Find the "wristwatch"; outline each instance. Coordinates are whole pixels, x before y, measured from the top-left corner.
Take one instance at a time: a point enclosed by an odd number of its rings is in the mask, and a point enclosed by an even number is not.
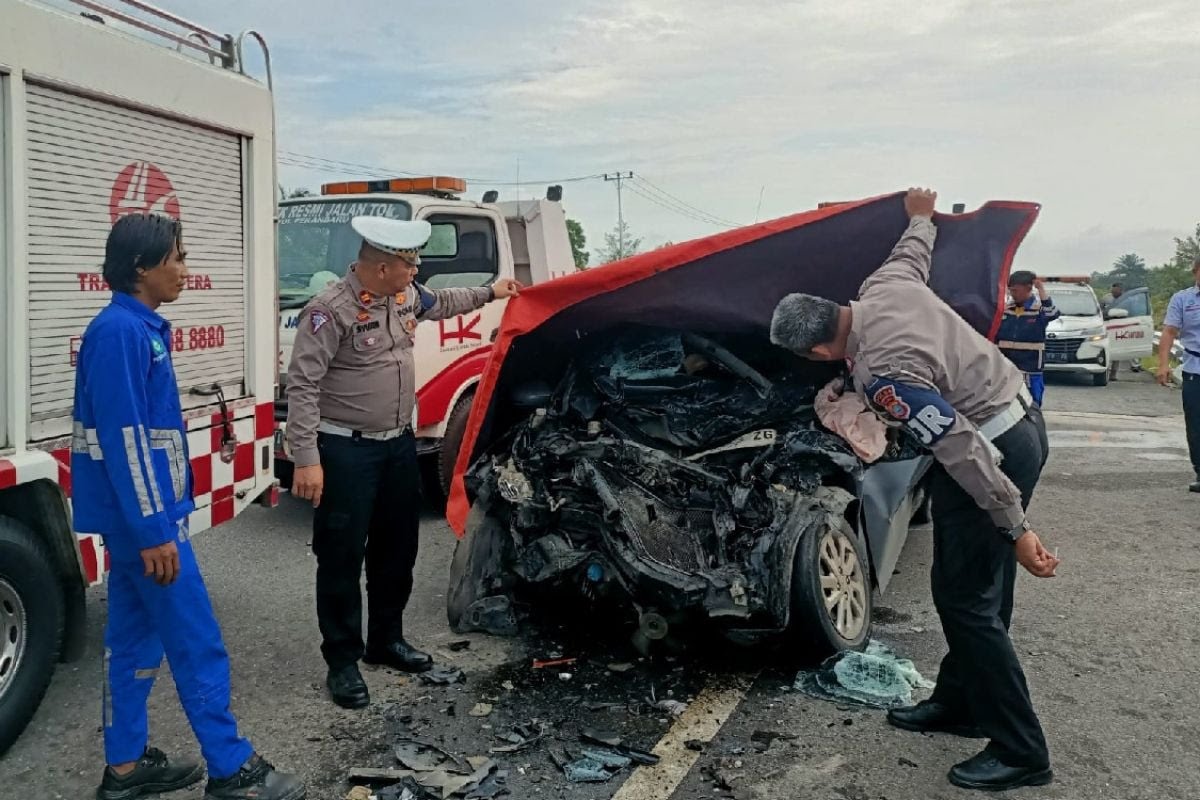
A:
[[[1003,536],[1015,544],[1023,534],[1033,530],[1027,520],[1023,520],[1019,525],[1008,529],[1002,528],[998,529],[1002,536]]]

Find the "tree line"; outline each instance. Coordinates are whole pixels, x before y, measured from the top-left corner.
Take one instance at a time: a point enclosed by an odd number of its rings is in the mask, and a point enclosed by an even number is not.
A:
[[[1100,289],[1106,289],[1113,283],[1120,282],[1126,290],[1143,287],[1149,288],[1156,325],[1161,323],[1167,304],[1174,293],[1193,284],[1192,266],[1200,255],[1200,224],[1197,225],[1192,235],[1174,238],[1176,248],[1174,257],[1165,263],[1154,267],[1148,267],[1144,258],[1134,253],[1128,253],[1119,257],[1107,272],[1096,272],[1092,274],[1093,285]]]

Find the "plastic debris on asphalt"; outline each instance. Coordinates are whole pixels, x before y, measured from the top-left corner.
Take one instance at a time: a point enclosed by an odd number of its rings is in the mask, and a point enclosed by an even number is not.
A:
[[[898,657],[889,647],[872,639],[864,652],[845,651],[829,658],[816,669],[802,672],[796,677],[795,689],[815,698],[885,709],[911,705],[913,701],[912,693],[914,688],[930,689],[935,685],[920,674],[911,660]]]
[[[431,685],[450,685],[465,681],[465,675],[461,669],[450,667],[439,666],[432,669],[419,675],[422,682]]]

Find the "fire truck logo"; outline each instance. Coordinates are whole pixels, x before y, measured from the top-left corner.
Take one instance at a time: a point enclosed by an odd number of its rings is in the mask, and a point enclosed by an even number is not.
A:
[[[175,190],[165,173],[154,164],[143,161],[135,161],[123,168],[114,181],[109,202],[110,220],[113,224],[123,216],[133,213],[151,213],[164,214],[180,220],[180,204]]]
[[[452,328],[447,325],[447,321],[443,320],[439,321],[440,344],[443,349],[449,344],[454,343],[460,345],[465,344],[469,341],[482,341],[482,334],[474,330],[482,320],[481,315],[476,315],[468,321],[462,315],[455,318],[456,328]]]

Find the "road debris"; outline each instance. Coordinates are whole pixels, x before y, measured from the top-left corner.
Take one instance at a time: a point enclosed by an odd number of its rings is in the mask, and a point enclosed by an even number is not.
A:
[[[491,714],[493,710],[492,704],[480,702],[478,703],[470,710],[469,715],[473,717],[485,717]]]
[[[753,748],[757,751],[763,753],[767,752],[776,741],[793,741],[799,738],[796,734],[786,734],[774,731],[757,730],[751,735],[751,743]]]
[[[368,787],[362,786],[353,786],[345,796],[345,800],[371,800],[372,796],[372,792]]]
[[[680,717],[687,709],[687,704],[676,700],[668,699],[664,699],[654,704],[654,709],[667,713],[673,717]]]
[[[607,669],[612,672],[622,674],[630,671],[636,668],[634,664],[626,662],[622,662],[618,663],[612,663],[608,664]]]
[[[428,685],[451,685],[465,681],[465,676],[462,670],[454,667],[439,666],[420,674],[420,678],[422,682]]]
[[[579,660],[575,657],[564,657],[551,659],[539,660],[535,659],[532,663],[532,669],[541,669],[574,664]]]
[[[631,759],[607,750],[584,748],[580,757],[561,766],[565,776],[571,783],[593,783],[606,782],[619,772],[633,764]]]
[[[471,648],[471,642],[468,640],[461,640],[450,643],[446,648],[452,652],[461,652]]]
[[[872,640],[864,652],[845,651],[829,658],[816,669],[802,672],[796,678],[794,688],[808,695],[819,699],[884,709],[911,705],[913,688],[933,688],[934,684],[920,674],[911,660],[899,658],[891,649],[878,641]]]
[[[558,677],[561,681],[565,682],[569,681],[573,679],[573,674],[569,672],[563,672],[559,673]]]

